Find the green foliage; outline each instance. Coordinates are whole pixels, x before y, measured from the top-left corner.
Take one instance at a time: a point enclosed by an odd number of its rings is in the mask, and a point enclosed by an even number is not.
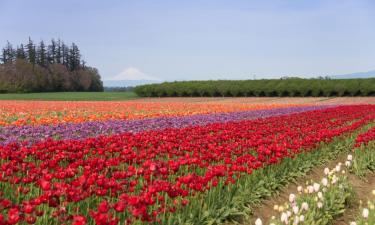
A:
[[[373,141],[365,145],[361,145],[359,148],[355,149],[352,171],[354,174],[362,178],[363,178],[369,173],[375,173],[375,150],[374,152],[375,146],[375,141]]]
[[[271,97],[284,97],[289,96],[296,97],[301,96],[306,97],[310,96],[314,97],[327,96],[375,96],[375,78],[361,79],[339,79],[335,80],[323,79],[295,79],[265,80],[228,80],[206,81],[194,81],[172,82],[167,82],[159,84],[152,84],[139,86],[135,88],[135,92],[140,96],[147,97],[231,97],[260,97],[264,96]]]

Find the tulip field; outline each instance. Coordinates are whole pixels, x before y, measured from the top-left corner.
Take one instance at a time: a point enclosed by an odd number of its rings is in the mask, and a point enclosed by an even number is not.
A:
[[[365,167],[375,171],[375,165],[361,158],[361,149],[366,149],[366,159],[373,158],[375,134],[375,104],[335,102],[328,103],[306,100],[295,102],[255,102],[238,100],[212,101],[146,101],[137,99],[123,102],[99,102],[79,101],[75,102],[43,101],[0,101],[0,225],[17,224],[71,224],[75,225],[94,224],[104,225],[123,224],[225,224],[237,223],[254,224],[250,218],[264,199],[273,197],[286,185],[305,175],[321,161],[335,158],[346,145],[355,153],[354,160],[349,159],[354,174],[360,174]],[[332,186],[326,194],[336,193],[339,187]],[[273,219],[275,224],[285,224],[286,213],[280,223]],[[337,184],[347,185],[344,180]],[[259,218],[255,223],[263,224]]]

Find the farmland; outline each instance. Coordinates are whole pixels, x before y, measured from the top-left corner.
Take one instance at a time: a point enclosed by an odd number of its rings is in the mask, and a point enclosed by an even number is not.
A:
[[[117,99],[110,101],[91,101],[90,94],[76,99],[72,93],[68,99],[76,101],[59,101],[62,95],[51,98],[46,93],[44,99],[20,93],[18,100],[0,100],[0,224],[71,224],[75,225],[92,224],[257,224],[349,224],[354,221],[358,224],[374,223],[375,179],[375,97],[342,98],[325,97],[293,98],[153,98]],[[106,93],[102,100],[110,100],[111,93]]]

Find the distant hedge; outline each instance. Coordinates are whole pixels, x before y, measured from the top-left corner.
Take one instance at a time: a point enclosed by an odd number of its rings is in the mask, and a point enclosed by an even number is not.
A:
[[[375,78],[370,78],[366,79],[334,79],[330,80],[324,79],[303,79],[259,80],[228,80],[206,81],[193,81],[171,82],[167,82],[159,84],[153,84],[138,86],[134,90],[139,96],[146,97],[260,97],[264,96],[271,97],[294,97],[301,96],[305,97],[310,96],[316,97],[323,96],[375,96]]]

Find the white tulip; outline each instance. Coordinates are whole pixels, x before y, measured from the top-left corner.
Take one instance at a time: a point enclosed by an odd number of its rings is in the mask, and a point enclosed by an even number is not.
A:
[[[327,186],[328,184],[328,179],[325,177],[324,177],[321,182],[323,185],[323,186]]]
[[[315,192],[318,192],[320,188],[320,184],[316,183],[314,183],[313,186]]]
[[[309,208],[309,206],[307,202],[303,202],[301,205],[301,209],[307,211]]]
[[[299,221],[299,217],[297,216],[295,216],[293,223],[293,225],[298,225]]]
[[[302,186],[299,186],[298,185],[297,190],[300,194],[303,190],[303,187]]]
[[[279,206],[278,205],[274,205],[273,209],[276,210],[278,210]]]
[[[284,211],[281,215],[281,222],[283,222],[287,223],[288,219],[288,216]]]
[[[323,203],[322,202],[318,202],[317,205],[318,208],[322,208],[323,207]]]
[[[362,214],[362,215],[366,220],[368,218],[369,214],[369,210],[366,208],[364,208]]]
[[[350,223],[350,225],[357,225],[357,223],[353,221],[353,222]]]
[[[328,175],[330,171],[329,168],[326,167],[324,170],[324,174],[327,175]]]
[[[298,206],[294,206],[292,209],[294,214],[298,214],[299,211],[299,207]]]
[[[346,161],[345,164],[346,167],[350,167],[351,165],[351,161]]]
[[[323,196],[322,192],[318,192],[318,198],[322,199],[323,197]]]
[[[307,187],[308,193],[313,193],[314,191],[314,187],[310,185],[310,186]]]
[[[287,211],[286,212],[289,218],[292,214],[289,210]]]
[[[335,170],[336,172],[340,172],[341,168],[341,165],[339,163],[337,166],[336,164]]]
[[[290,194],[289,197],[289,202],[292,203],[295,201],[296,196],[294,194]]]
[[[302,223],[304,221],[305,217],[304,215],[300,215],[299,219]]]
[[[262,221],[259,217],[255,222],[255,225],[263,225]]]
[[[353,159],[353,157],[350,153],[347,157],[348,162],[349,161],[352,161]]]

